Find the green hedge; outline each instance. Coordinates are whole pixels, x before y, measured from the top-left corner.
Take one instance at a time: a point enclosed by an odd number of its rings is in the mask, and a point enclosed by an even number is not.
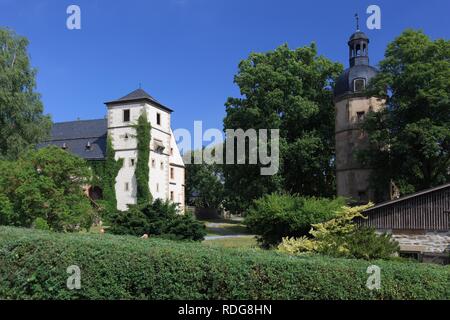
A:
[[[126,236],[75,234],[60,234],[24,229],[0,227],[0,299],[450,299],[450,268],[426,264],[395,262],[369,262],[318,257],[291,257],[275,252],[266,252],[256,249],[232,249],[210,248],[201,244],[173,242],[168,240],[152,239],[145,240]],[[382,270],[381,290],[370,291],[365,286],[367,278],[366,270],[371,263],[380,266]],[[81,289],[71,291],[66,288],[68,275],[65,270],[71,265],[78,265],[81,269]]]

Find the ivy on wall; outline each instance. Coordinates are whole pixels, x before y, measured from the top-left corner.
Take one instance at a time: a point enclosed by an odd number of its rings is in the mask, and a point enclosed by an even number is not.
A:
[[[94,187],[98,187],[102,189],[103,194],[103,198],[102,202],[107,213],[113,212],[117,210],[117,202],[115,188],[116,178],[120,169],[123,165],[123,159],[115,160],[115,152],[113,148],[111,139],[108,135],[106,150],[105,161],[90,161],[89,164],[93,172],[91,185]]]
[[[137,185],[137,201],[138,205],[147,204],[152,203],[152,196],[149,189],[149,175],[150,171],[149,166],[150,151],[151,131],[151,125],[147,119],[146,112],[144,111],[138,120],[137,125],[135,125],[137,141],[137,147],[138,153],[135,173]]]

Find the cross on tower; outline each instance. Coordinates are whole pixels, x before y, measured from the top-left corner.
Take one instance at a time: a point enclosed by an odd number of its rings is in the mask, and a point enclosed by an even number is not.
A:
[[[359,31],[360,30],[359,25],[359,16],[356,12],[355,16],[356,20],[356,30]]]

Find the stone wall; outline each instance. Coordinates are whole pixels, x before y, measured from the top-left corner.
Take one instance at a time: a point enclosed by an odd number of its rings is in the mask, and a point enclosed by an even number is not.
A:
[[[401,251],[406,252],[434,253],[450,252],[450,231],[437,232],[439,231],[409,231],[401,232],[389,230],[379,230],[379,232],[386,232],[392,234],[394,239],[399,242]]]

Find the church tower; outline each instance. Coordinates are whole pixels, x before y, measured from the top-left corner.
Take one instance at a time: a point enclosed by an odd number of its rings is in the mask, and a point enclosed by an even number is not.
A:
[[[334,98],[336,111],[335,126],[336,154],[336,172],[337,194],[347,198],[353,203],[360,204],[375,200],[375,195],[369,184],[370,170],[357,161],[356,152],[366,147],[368,143],[367,135],[360,129],[360,125],[368,111],[377,111],[383,108],[385,101],[379,98],[366,96],[365,89],[370,80],[378,73],[377,69],[369,65],[369,39],[364,32],[360,31],[358,24],[356,32],[352,34],[348,42],[350,67],[343,72],[338,79],[335,86]]]

